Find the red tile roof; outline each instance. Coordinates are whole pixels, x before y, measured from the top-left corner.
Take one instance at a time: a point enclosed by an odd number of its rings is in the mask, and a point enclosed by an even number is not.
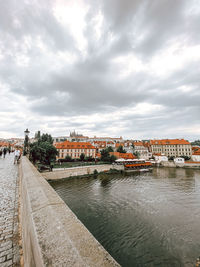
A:
[[[73,142],[65,141],[61,143],[54,144],[57,149],[96,149],[93,145],[88,142]]]
[[[121,146],[123,147],[124,145],[124,143],[116,143],[115,146],[117,148]]]
[[[200,155],[200,148],[196,149],[198,150],[193,151],[192,155]]]
[[[136,158],[132,153],[125,153],[115,152],[111,152],[108,154],[116,156],[116,158],[133,159],[137,159]]]
[[[186,140],[182,139],[165,139],[161,140],[150,140],[150,144],[153,145],[187,145],[191,144]]]
[[[0,142],[0,147],[9,147],[9,143],[7,142]]]
[[[136,141],[132,143],[136,146],[144,146],[144,143],[141,141]]]

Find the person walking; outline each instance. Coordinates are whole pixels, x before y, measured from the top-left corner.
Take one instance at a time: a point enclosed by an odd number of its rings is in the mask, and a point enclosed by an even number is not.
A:
[[[20,157],[20,150],[17,148],[14,152],[14,164],[17,163]]]
[[[3,153],[3,154],[4,159],[7,152],[7,150],[4,146]]]

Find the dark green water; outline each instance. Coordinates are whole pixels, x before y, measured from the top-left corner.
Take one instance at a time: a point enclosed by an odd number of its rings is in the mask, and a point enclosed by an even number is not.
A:
[[[57,182],[51,182],[52,186],[71,209],[95,237],[114,258],[123,266],[194,266],[196,259],[200,254],[200,170],[192,170],[168,168],[154,169],[152,173],[136,174],[129,176],[123,176],[115,175],[107,177],[98,177],[97,179],[87,178],[75,178]]]

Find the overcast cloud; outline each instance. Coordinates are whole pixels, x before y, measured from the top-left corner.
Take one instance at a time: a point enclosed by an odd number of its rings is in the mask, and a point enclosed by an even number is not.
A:
[[[121,136],[134,139],[159,138],[185,138],[191,140],[200,138],[200,36],[199,32],[200,24],[200,6],[198,0],[84,0],[70,1],[58,0],[20,0],[0,0],[0,137],[22,137],[24,129],[29,128],[32,135],[38,130],[49,133],[54,136],[67,135],[74,129],[83,134],[91,136]]]

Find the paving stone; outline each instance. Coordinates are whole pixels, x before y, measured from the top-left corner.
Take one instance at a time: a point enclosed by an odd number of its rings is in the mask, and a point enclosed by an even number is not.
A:
[[[5,256],[1,257],[0,258],[0,263],[5,262],[6,258]]]
[[[19,252],[18,241],[16,238],[18,235],[18,165],[13,165],[14,159],[14,154],[12,153],[4,158],[0,158],[0,267],[16,266],[20,266],[19,263],[20,259],[19,256]]]
[[[7,261],[3,263],[1,263],[1,267],[8,267],[13,265],[13,261],[12,260],[8,260],[10,261]]]

